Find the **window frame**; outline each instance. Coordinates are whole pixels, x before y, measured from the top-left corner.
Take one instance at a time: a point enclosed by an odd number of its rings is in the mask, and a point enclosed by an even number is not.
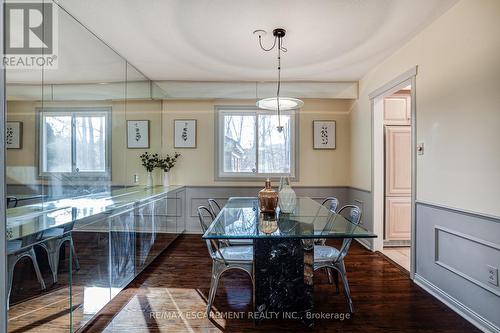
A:
[[[111,180],[112,160],[112,146],[111,119],[112,107],[43,107],[41,108],[36,108],[37,120],[37,124],[36,128],[38,132],[36,136],[38,140],[37,150],[38,170],[39,177],[70,177],[78,179],[91,180]],[[105,166],[105,171],[101,172],[76,171],[76,138],[75,133],[76,129],[75,120],[78,115],[90,116],[95,115],[101,116],[105,114],[106,127],[105,125],[106,133],[105,137],[106,141]],[[43,143],[44,143],[43,137],[44,133],[43,129],[44,123],[43,117],[49,115],[64,115],[71,116],[71,131],[72,135],[71,146],[71,162],[72,172],[52,172],[44,171],[43,165],[44,151]]]
[[[269,178],[272,180],[277,180],[283,176],[287,176],[294,181],[299,181],[299,114],[299,109],[295,110],[282,112],[282,114],[291,115],[292,124],[290,158],[291,160],[290,173],[274,173],[242,172],[236,173],[232,172],[224,172],[223,168],[224,164],[224,150],[223,146],[224,140],[222,129],[224,125],[224,115],[228,114],[233,115],[256,115],[255,131],[256,135],[255,141],[256,145],[256,164],[258,168],[259,159],[258,146],[259,148],[258,127],[258,115],[261,114],[275,115],[275,112],[261,109],[255,106],[232,106],[228,105],[220,106],[215,106],[214,139],[215,137],[214,171],[214,177],[215,181],[253,181],[260,180],[264,178]]]

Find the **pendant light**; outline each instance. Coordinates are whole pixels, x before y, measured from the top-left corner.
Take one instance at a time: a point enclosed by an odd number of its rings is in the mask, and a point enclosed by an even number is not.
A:
[[[294,98],[280,96],[281,82],[281,52],[287,52],[287,49],[283,45],[283,39],[286,34],[286,30],[282,28],[277,28],[273,30],[274,42],[270,48],[265,48],[262,43],[262,37],[267,33],[263,30],[258,30],[254,31],[254,34],[258,35],[260,48],[267,52],[273,50],[276,46],[277,50],[277,57],[278,67],[277,65],[278,75],[276,97],[266,98],[257,101],[256,105],[261,109],[277,111],[278,121],[277,131],[282,132],[284,127],[281,124],[281,111],[287,111],[301,108],[304,104],[302,100]]]

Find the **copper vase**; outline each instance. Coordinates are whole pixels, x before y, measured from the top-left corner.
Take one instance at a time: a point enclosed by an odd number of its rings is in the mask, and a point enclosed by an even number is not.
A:
[[[260,191],[258,196],[260,207],[261,212],[267,214],[274,214],[278,203],[278,193],[272,189],[270,180],[266,178],[265,188]]]

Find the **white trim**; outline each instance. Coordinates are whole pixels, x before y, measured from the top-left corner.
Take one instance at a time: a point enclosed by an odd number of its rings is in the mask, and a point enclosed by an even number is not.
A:
[[[451,206],[443,205],[444,204],[433,203],[422,200],[416,200],[416,204],[423,205],[439,209],[443,209],[452,212],[460,214],[465,214],[480,218],[484,218],[489,219],[494,221],[492,222],[500,222],[500,216],[496,215],[488,214],[475,211],[471,210],[468,210]]]
[[[500,328],[465,305],[426,279],[416,273],[414,276],[414,282],[423,289],[443,303],[452,310],[468,321],[479,329],[485,332],[489,332],[500,333]]]
[[[225,106],[215,105],[214,130],[214,156],[214,179],[217,181],[255,181],[264,178],[269,178],[273,180],[277,180],[282,176],[289,176],[292,181],[299,181],[299,127],[300,123],[299,114],[299,110],[285,111],[281,114],[290,116],[291,124],[291,148],[290,146],[291,171],[289,174],[267,173],[258,173],[246,172],[236,173],[224,172],[220,169],[224,162],[223,160],[224,156],[220,153],[223,151],[223,137],[220,129],[223,128],[223,114],[246,115],[252,115],[256,116],[256,136],[255,140],[256,150],[256,164],[258,167],[258,115],[274,114],[273,112],[256,108],[255,106]]]
[[[380,161],[380,156],[383,156],[383,144],[380,143],[380,137],[381,125],[383,131],[383,126],[380,113],[383,113],[383,105],[381,105],[384,97],[389,95],[408,85],[411,85],[411,126],[412,132],[411,136],[412,146],[411,177],[411,239],[410,262],[410,278],[413,279],[416,269],[416,190],[416,162],[416,125],[417,121],[416,108],[416,82],[417,66],[415,66],[369,94],[371,105],[371,111],[372,149],[371,153],[372,169],[371,185],[372,191],[373,227],[373,232],[380,236],[373,243],[374,251],[382,251],[383,247],[383,239],[384,215],[383,217],[384,204],[383,191],[385,178],[384,173],[384,162]],[[375,159],[377,155],[379,159]]]
[[[417,71],[418,67],[416,64],[415,66],[411,68],[402,74],[385,84],[372,92],[368,94],[369,99],[373,99],[381,95],[385,94],[389,91],[394,89],[395,87],[417,75]]]
[[[35,108],[37,117],[37,136],[38,140],[37,155],[39,172],[39,177],[55,177],[62,176],[73,177],[79,180],[94,180],[111,179],[112,169],[112,107],[50,107],[46,108],[40,107]],[[92,116],[92,115],[105,116],[105,138],[106,142],[105,161],[105,172],[97,172],[93,171],[89,172],[84,171],[80,172],[75,171],[76,165],[76,161],[75,116],[79,115]],[[71,152],[72,172],[50,172],[44,171],[45,137],[44,124],[44,116],[60,115],[71,116],[72,128]]]

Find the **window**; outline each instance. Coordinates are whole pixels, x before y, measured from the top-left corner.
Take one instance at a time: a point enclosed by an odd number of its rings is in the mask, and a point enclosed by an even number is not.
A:
[[[277,177],[285,175],[296,178],[295,162],[296,112],[283,112],[281,118],[284,129],[281,133],[277,131],[278,119],[276,113],[257,109],[251,107],[244,109],[220,107],[217,110],[217,163],[216,178],[232,178],[236,179],[261,177]]]
[[[40,129],[40,175],[69,174],[80,177],[95,177],[110,176],[110,109],[99,108],[79,109],[56,108],[58,109],[39,109]]]

